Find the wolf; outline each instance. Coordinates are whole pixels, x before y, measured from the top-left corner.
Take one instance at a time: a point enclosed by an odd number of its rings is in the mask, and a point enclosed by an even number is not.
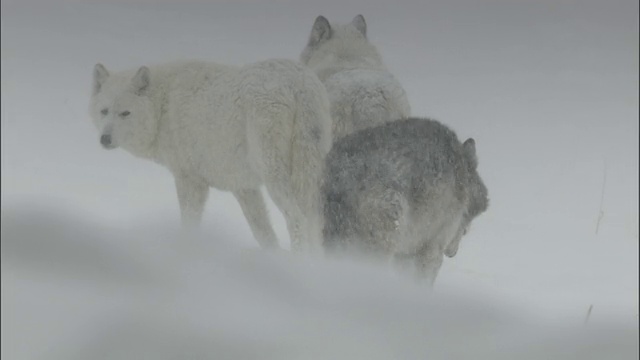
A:
[[[95,64],[89,112],[98,131],[100,144],[107,149],[121,148],[138,157],[151,160],[164,166],[173,174],[184,228],[194,228],[200,223],[210,188],[232,192],[239,203],[253,233],[262,248],[278,248],[278,242],[270,222],[260,188],[263,184],[286,219],[294,250],[310,250],[314,242],[320,247],[322,227],[319,181],[323,173],[324,159],[331,146],[331,124],[329,100],[323,85],[313,72],[295,61],[276,59],[240,66],[194,61],[168,63],[111,74],[102,64]]]
[[[417,276],[433,285],[445,255],[451,257],[456,255],[461,238],[467,233],[472,220],[488,209],[488,191],[477,171],[478,161],[473,137],[461,144],[454,132],[436,120],[424,118],[406,118],[365,129],[337,140],[326,159],[324,183],[322,187],[325,220],[323,245],[327,255],[350,254],[367,254],[379,259],[387,260],[414,271]]]
[[[318,16],[313,25],[307,45],[300,55],[300,61],[315,72],[326,87],[330,99],[333,124],[332,130],[334,141],[352,132],[393,120],[410,116],[411,109],[405,91],[399,82],[387,70],[377,49],[367,38],[367,26],[363,15],[358,15],[348,24],[337,24],[332,26],[324,16]]]

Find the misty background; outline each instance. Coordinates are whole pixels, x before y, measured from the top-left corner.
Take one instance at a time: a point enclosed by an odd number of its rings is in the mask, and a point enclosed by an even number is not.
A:
[[[170,349],[187,348],[214,358],[304,358],[418,358],[424,354],[445,358],[455,351],[489,355],[497,343],[510,345],[511,354],[557,334],[579,337],[562,343],[596,357],[595,349],[620,350],[620,358],[638,354],[638,1],[628,0],[590,0],[310,1],[187,1],[5,0],[1,4],[2,288],[2,355],[17,359],[68,357],[101,358],[81,352],[125,349],[129,340],[138,351],[162,348],[158,353],[172,359]],[[434,117],[454,129],[461,139],[475,138],[480,173],[489,191],[490,208],[473,223],[455,258],[445,260],[436,284],[436,295],[383,270],[357,265],[307,261],[284,254],[261,254],[235,199],[229,194],[212,190],[204,216],[202,237],[194,244],[178,236],[179,212],[172,177],[166,169],[120,150],[104,151],[88,115],[93,65],[100,61],[112,72],[181,59],[198,59],[240,65],[270,58],[297,59],[306,44],[315,16],[324,15],[331,22],[349,22],[357,13],[365,16],[370,41],[376,45],[388,67],[406,89],[414,116]],[[589,322],[610,329],[594,335],[601,344],[576,335],[592,305]],[[290,242],[282,216],[270,202],[271,219],[284,249]]]

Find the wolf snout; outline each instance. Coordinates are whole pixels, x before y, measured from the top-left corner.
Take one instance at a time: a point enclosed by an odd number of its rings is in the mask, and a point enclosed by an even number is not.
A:
[[[447,248],[444,252],[445,255],[450,258],[454,257],[457,253],[458,249],[457,248],[453,249]]]
[[[108,149],[113,147],[112,144],[112,139],[110,134],[102,134],[100,138],[100,142],[102,146]]]

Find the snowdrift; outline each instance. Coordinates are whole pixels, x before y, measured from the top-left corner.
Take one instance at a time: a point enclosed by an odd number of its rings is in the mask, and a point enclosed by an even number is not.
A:
[[[637,327],[610,322],[582,323],[541,321],[527,315],[527,310],[501,300],[462,289],[430,290],[386,269],[367,264],[296,257],[287,251],[271,252],[238,246],[236,241],[212,241],[204,234],[182,234],[163,227],[118,230],[96,225],[76,215],[52,215],[52,209],[2,210],[2,357],[8,359],[476,359],[633,359],[638,357]]]

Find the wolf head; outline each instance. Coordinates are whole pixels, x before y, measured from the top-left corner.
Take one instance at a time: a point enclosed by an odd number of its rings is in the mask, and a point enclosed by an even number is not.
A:
[[[367,27],[363,15],[358,15],[348,24],[339,24],[332,26],[324,16],[318,16],[314,22],[307,46],[303,51],[300,57],[301,62],[316,72],[322,79],[340,70],[365,68],[384,69],[381,57],[376,48],[367,38]]]
[[[469,196],[469,200],[465,214],[463,218],[461,226],[456,236],[449,244],[445,250],[445,255],[452,257],[456,255],[461,238],[467,233],[472,220],[487,210],[489,202],[488,197],[488,191],[477,171],[478,161],[475,146],[475,140],[469,137],[462,145],[462,150],[467,169],[466,188]]]
[[[109,149],[121,147],[135,155],[143,157],[149,157],[150,149],[156,137],[157,129],[157,116],[155,107],[149,95],[150,85],[150,70],[146,67],[140,67],[136,73],[122,73],[110,75],[104,66],[96,63],[93,74],[93,87],[89,110],[92,119],[99,132],[99,141],[104,148]]]

